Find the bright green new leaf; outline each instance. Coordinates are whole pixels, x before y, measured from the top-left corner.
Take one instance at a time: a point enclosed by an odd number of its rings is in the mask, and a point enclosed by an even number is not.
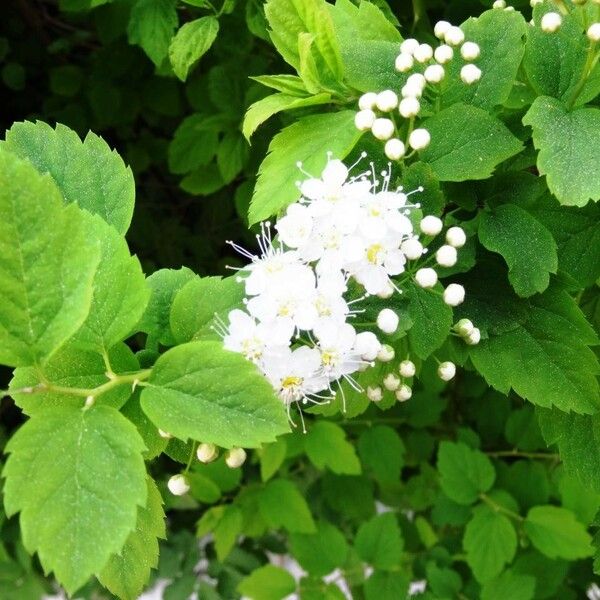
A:
[[[171,349],[158,359],[141,397],[142,408],[157,427],[183,440],[190,438],[198,441],[214,443],[223,447],[241,446],[246,447],[256,447],[263,443],[272,441],[279,435],[290,430],[282,403],[274,394],[272,386],[253,364],[239,354],[225,350],[220,342],[204,341],[184,344]]]
[[[191,67],[209,50],[216,38],[219,30],[219,21],[213,16],[206,16],[186,23],[178,30],[175,36],[170,43],[168,51],[169,57],[173,70],[179,79],[185,81]]]
[[[424,126],[431,134],[431,142],[427,149],[421,152],[421,159],[429,163],[441,181],[463,181],[473,179],[485,179],[491,176],[496,166],[522,150],[523,145],[508,129],[504,124],[486,111],[474,106],[458,103],[443,110],[424,122]]]
[[[129,227],[133,214],[135,198],[135,186],[132,171],[125,164],[117,152],[111,149],[103,139],[90,131],[82,141],[75,131],[59,123],[54,129],[41,121],[35,123],[27,122],[16,123],[6,132],[6,141],[0,144],[6,149],[31,162],[40,173],[47,173],[51,175],[67,203],[74,203],[94,214],[98,214],[121,234],[125,234]]]
[[[265,75],[249,77],[249,78],[265,86],[288,95],[299,97],[306,97],[308,92],[303,82],[298,76],[289,74],[284,74],[280,75]]]
[[[385,483],[399,480],[406,450],[400,437],[396,431],[387,425],[381,425],[368,428],[361,435],[358,441],[358,451],[364,467],[372,471],[376,479]]]
[[[407,576],[400,572],[374,571],[365,583],[365,600],[396,600],[407,597],[410,582]]]
[[[299,198],[299,192],[295,182],[303,178],[297,166],[298,161],[302,162],[304,169],[318,177],[327,162],[327,152],[331,151],[335,158],[342,159],[353,149],[361,135],[353,125],[355,111],[348,110],[335,113],[327,113],[305,117],[280,131],[272,140],[269,147],[269,153],[261,165],[249,213],[249,220],[252,224],[268,218]]]
[[[503,204],[489,212],[483,212],[479,227],[479,239],[487,249],[501,254],[509,267],[508,277],[518,295],[525,297],[542,292],[548,287],[551,273],[556,273],[558,266],[556,244],[550,232],[534,217],[515,204]]]
[[[99,258],[99,250],[94,241],[87,238],[85,224],[81,211],[76,205],[64,207],[60,193],[50,177],[40,175],[32,165],[3,150],[0,155],[0,287],[4,296],[0,307],[0,363],[12,366],[27,366],[44,362],[77,331],[89,313],[92,296],[92,282]]]
[[[240,582],[237,588],[240,593],[253,600],[281,600],[293,593],[296,589],[296,583],[294,578],[287,570],[268,564],[255,570]]]
[[[315,525],[309,507],[297,488],[292,482],[284,479],[275,479],[266,484],[259,498],[259,505],[262,516],[269,525],[274,528],[283,528],[292,533],[299,533],[310,534],[316,531]]]
[[[536,579],[529,575],[521,574],[517,573],[513,570],[508,570],[497,577],[485,583],[481,589],[481,600],[505,600],[510,598],[510,600],[533,600],[536,583]]]
[[[226,506],[224,511],[214,530],[213,534],[215,542],[215,548],[218,560],[224,561],[233,548],[242,529],[243,523],[242,513],[238,507],[233,504]]]
[[[137,521],[135,529],[129,536],[122,550],[118,553],[112,556],[107,564],[98,575],[98,579],[102,585],[122,600],[136,600],[143,590],[149,579],[151,570],[157,566],[159,551],[158,538],[164,538],[166,534],[162,499],[160,493],[152,479],[148,478],[147,483],[148,493],[146,505],[138,509]]]
[[[462,581],[460,575],[455,571],[449,568],[440,568],[434,563],[429,563],[426,568],[426,574],[428,585],[433,593],[442,598],[451,598],[457,596],[462,586]]]
[[[462,443],[455,443],[443,441],[439,447],[437,467],[440,473],[440,484],[445,494],[451,499],[458,503],[467,505],[476,501],[480,493],[487,492],[493,485],[495,478],[495,470],[489,458],[481,452],[473,449]]]
[[[283,463],[286,457],[287,448],[286,437],[280,437],[273,443],[265,445],[259,452],[261,478],[263,482],[267,481],[276,473]]]
[[[575,515],[570,511],[564,508],[549,505],[547,506],[536,506],[530,509],[524,523],[524,529],[532,543],[539,551],[550,558],[563,558],[569,560],[574,560],[588,557],[593,555],[593,548],[591,544],[591,537],[587,532],[585,527],[575,519]]]
[[[317,524],[317,533],[308,534],[294,533],[290,535],[289,542],[291,553],[308,573],[316,577],[322,577],[345,564],[349,549],[347,542],[343,534],[334,525],[324,521]]]
[[[146,447],[146,449],[143,454],[145,460],[150,460],[160,455],[167,447],[169,440],[161,436],[155,425],[151,422],[143,411],[140,404],[140,388],[138,388],[127,401],[122,408],[121,411],[136,427]],[[129,394],[131,388],[127,386],[118,386],[115,391],[124,391]],[[105,402],[105,397],[109,394],[104,394],[98,398],[97,402]]]
[[[158,67],[167,56],[172,37],[178,24],[178,18],[175,0],[137,0],[132,8],[128,28],[128,38],[130,43],[140,45],[153,63]]]
[[[376,516],[361,525],[356,535],[355,542],[356,551],[362,560],[377,569],[386,570],[396,570],[400,565],[404,543],[402,535],[394,513],[388,512]]]
[[[20,522],[24,545],[31,553],[36,552],[45,571],[52,571],[69,594],[73,594],[92,575],[101,571],[111,556],[121,551],[130,533],[134,530],[139,506],[144,506],[147,498],[146,470],[142,456],[143,443],[134,426],[115,409],[105,406],[95,406],[87,410],[71,407],[54,407],[36,413],[11,439],[6,448],[10,455],[3,472],[5,478],[4,497],[6,511],[10,515],[20,512]]]
[[[463,540],[463,546],[465,550],[467,563],[478,581],[483,583],[499,575],[505,565],[513,560],[517,549],[517,536],[514,527],[509,518],[485,505],[476,508],[473,518],[469,522],[466,527]]]
[[[361,467],[353,445],[347,441],[344,430],[336,424],[322,420],[311,425],[304,441],[305,450],[312,463],[319,469],[328,468],[334,473],[341,474],[357,475],[361,473]]]
[[[558,100],[548,97],[538,97],[524,117],[523,124],[533,127],[533,142],[539,152],[537,162],[538,169],[542,175],[546,175],[546,180],[550,190],[563,205],[584,206],[590,199],[596,201],[600,200],[600,179],[589,175],[600,171],[600,153],[596,152],[597,132],[600,128],[600,108],[581,108],[570,111]]]

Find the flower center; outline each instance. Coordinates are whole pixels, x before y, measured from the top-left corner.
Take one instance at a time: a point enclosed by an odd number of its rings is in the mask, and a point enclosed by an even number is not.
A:
[[[379,264],[380,260],[380,256],[384,249],[381,244],[374,244],[367,249],[367,260],[372,264]]]
[[[326,367],[334,367],[337,363],[339,359],[338,353],[334,350],[326,350],[321,353],[321,358],[322,364]]]

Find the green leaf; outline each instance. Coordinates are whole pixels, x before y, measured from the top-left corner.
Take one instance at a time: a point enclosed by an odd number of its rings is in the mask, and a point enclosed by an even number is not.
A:
[[[506,563],[512,562],[517,549],[517,536],[511,521],[501,513],[494,511],[486,505],[481,505],[474,511],[474,515],[467,525],[464,533],[463,544],[466,554],[467,563],[478,581],[484,583],[500,574]]]
[[[449,598],[456,597],[462,586],[462,581],[460,575],[455,571],[449,568],[440,568],[434,563],[429,563],[426,568],[426,576],[428,584],[432,592],[438,596],[444,598]]]
[[[263,443],[273,441],[277,435],[290,431],[283,406],[265,377],[248,361],[239,354],[224,350],[220,342],[204,341],[184,344],[171,349],[158,359],[141,397],[142,408],[157,427],[183,440],[190,438],[198,441],[214,443],[223,447],[241,446],[246,447],[256,447]]]
[[[536,582],[535,578],[529,575],[519,574],[512,570],[508,570],[497,577],[485,583],[482,588],[481,595],[481,600],[505,600],[509,598],[512,600],[533,600]]]
[[[153,63],[158,67],[167,56],[172,37],[178,24],[178,18],[175,0],[137,0],[132,8],[128,28],[128,38],[130,43],[140,45]]]
[[[122,408],[121,412],[135,425],[146,447],[146,449],[143,454],[145,460],[150,460],[160,455],[167,447],[169,440],[160,435],[157,428],[148,418],[143,411],[140,404],[139,388],[129,399]],[[105,397],[109,394],[104,394],[98,398],[97,402],[101,401],[105,402]],[[122,390],[129,392],[123,385],[115,389]]]
[[[197,168],[181,180],[180,187],[189,194],[200,196],[208,196],[221,189],[226,184],[216,163],[211,164]]]
[[[224,561],[235,545],[238,535],[242,532],[243,520],[242,513],[238,507],[233,504],[226,506],[221,518],[215,528],[213,534],[215,542],[215,550],[219,561]]]
[[[261,513],[266,522],[273,528],[283,528],[292,533],[301,533],[310,534],[316,531],[315,525],[309,507],[295,485],[290,481],[283,479],[275,479],[266,484],[259,498],[259,505]]]
[[[136,600],[143,590],[150,577],[151,570],[157,567],[159,551],[158,539],[166,536],[162,498],[153,480],[148,477],[147,482],[148,493],[146,505],[138,509],[137,521],[135,529],[129,536],[123,548],[119,553],[112,556],[107,564],[98,575],[98,579],[102,585],[122,600]]]
[[[23,161],[6,151],[0,151],[0,253],[2,257],[0,265],[0,285],[4,298],[0,307],[0,363],[12,366],[27,366],[44,362],[76,332],[88,315],[92,297],[92,281],[99,258],[98,246],[87,238],[81,211],[75,206],[64,206],[59,192],[49,176],[41,176],[30,163]]]
[[[217,318],[227,322],[227,315],[233,309],[243,307],[242,301],[245,294],[243,285],[238,282],[235,277],[222,278],[218,277],[196,277],[184,285],[177,293],[172,304],[170,319],[171,327],[175,340],[179,343],[210,337],[215,338],[216,334],[212,328]]]
[[[550,558],[563,558],[569,560],[574,560],[588,557],[593,555],[593,548],[591,544],[591,537],[587,532],[584,526],[575,519],[575,515],[567,509],[549,505],[547,506],[536,506],[530,509],[524,523],[524,529],[534,546],[542,553]]]
[[[329,103],[332,96],[328,93],[321,93],[311,96],[302,98],[284,93],[276,93],[268,96],[256,102],[249,107],[245,115],[242,129],[244,137],[248,140],[260,125],[272,116],[282,111]]]
[[[280,75],[270,75],[252,76],[251,79],[265,86],[288,95],[299,97],[304,97],[308,95],[307,89],[299,76],[287,74]]]
[[[291,594],[296,590],[296,584],[295,580],[289,572],[282,568],[269,564],[255,570],[238,584],[237,590],[246,597],[255,600],[281,600]]]
[[[411,281],[406,283],[403,296],[409,300],[409,313],[413,323],[408,332],[408,339],[412,350],[420,358],[425,359],[441,346],[449,334],[453,321],[453,311],[443,300],[442,296],[430,290],[423,288]],[[437,286],[436,291],[441,287]]]
[[[322,521],[317,524],[317,532],[312,534],[292,533],[289,538],[290,549],[293,556],[308,573],[316,577],[322,577],[345,564],[349,550],[345,537],[337,528],[328,522]]]
[[[143,443],[134,426],[115,409],[105,406],[94,406],[88,410],[66,407],[54,407],[39,412],[21,427],[6,446],[10,455],[3,472],[5,478],[4,499],[7,514],[12,515],[20,511],[20,522],[24,545],[30,553],[36,552],[45,571],[52,571],[69,594],[73,594],[92,575],[104,568],[111,555],[120,552],[136,524],[138,506],[144,506],[147,498],[146,470],[141,454]]]
[[[237,131],[229,131],[223,137],[219,144],[217,152],[217,165],[222,179],[225,184],[232,182],[242,170],[248,159],[249,151],[249,147],[245,138]]]
[[[171,64],[175,73],[180,80],[185,81],[190,69],[210,48],[216,39],[219,29],[219,21],[213,16],[206,16],[186,23],[178,30],[175,36],[170,43],[168,51]]]
[[[90,350],[84,350],[68,342],[44,365],[43,371],[45,378],[57,386],[92,389],[108,382],[106,375],[106,365],[101,355]],[[52,407],[63,407],[82,408],[82,396],[53,392],[39,391],[34,393],[10,393],[17,404],[26,414],[32,415]],[[120,373],[139,369],[138,361],[130,349],[124,344],[118,344],[108,351],[108,357],[115,372]],[[117,386],[97,397],[96,403],[119,409],[131,395],[131,384]],[[12,390],[35,386],[41,383],[38,371],[32,367],[19,367],[14,372],[10,386]]]
[[[360,435],[358,442],[358,451],[363,465],[372,471],[376,479],[385,483],[398,481],[404,464],[404,455],[406,451],[403,443],[397,432],[389,426],[382,425],[368,428]]]
[[[327,152],[331,151],[334,157],[342,160],[353,149],[361,135],[353,125],[355,111],[342,111],[305,117],[280,131],[272,140],[269,147],[269,153],[261,165],[249,213],[249,219],[251,224],[267,219],[299,198],[299,193],[295,183],[301,176],[297,166],[298,161],[302,162],[304,169],[318,175],[327,162]]]
[[[538,97],[523,118],[523,124],[533,127],[533,142],[539,152],[537,162],[540,174],[545,175],[549,189],[557,198],[561,204],[575,206],[584,206],[590,199],[596,201],[600,200],[600,181],[595,177],[590,177],[589,173],[597,173],[600,169],[600,156],[595,147],[596,133],[600,128],[600,108],[580,108],[569,112],[559,100],[547,97]]]
[[[286,457],[287,449],[287,444],[284,437],[280,437],[273,443],[265,445],[259,452],[261,478],[263,482],[267,481],[276,473],[283,463]]]
[[[495,478],[495,473],[493,465],[487,456],[481,452],[473,449],[462,443],[455,443],[443,441],[439,447],[437,467],[441,475],[440,484],[445,494],[451,499],[460,504],[468,505],[476,501],[480,493],[488,491],[493,485]]]
[[[135,185],[131,169],[127,167],[117,152],[111,149],[101,137],[89,132],[82,141],[76,132],[59,123],[54,129],[47,124],[39,121],[35,123],[26,121],[14,124],[6,133],[6,141],[2,143],[2,147],[30,161],[40,173],[48,173],[52,176],[66,203],[75,203],[92,213],[99,215],[123,235],[128,230],[134,210],[135,194]]]
[[[374,571],[365,583],[365,600],[396,600],[407,597],[410,582],[405,574],[397,572]]]
[[[600,507],[600,494],[591,492],[588,486],[580,482],[578,478],[571,476],[567,473],[563,472],[560,477],[558,485],[561,499],[561,503],[563,507],[572,511],[580,522],[586,525],[591,524]]]
[[[496,166],[522,150],[523,145],[508,129],[503,123],[483,110],[474,106],[458,103],[443,110],[425,121],[424,126],[431,134],[431,144],[421,153],[420,158],[429,163],[441,181],[462,181],[474,179],[485,179],[491,176]]]
[[[305,450],[311,462],[319,469],[329,468],[333,473],[342,474],[357,475],[361,473],[361,466],[352,444],[347,441],[344,430],[336,424],[321,420],[311,425],[304,441]]]
[[[551,273],[556,273],[558,266],[556,244],[551,234],[540,222],[519,206],[512,204],[503,204],[488,212],[482,214],[479,227],[479,239],[487,249],[501,254],[509,267],[508,277],[518,295],[525,297],[544,291],[548,287]]]
[[[404,542],[394,513],[388,512],[376,516],[361,525],[356,535],[355,542],[356,551],[362,560],[377,569],[386,570],[396,570],[400,564]]]

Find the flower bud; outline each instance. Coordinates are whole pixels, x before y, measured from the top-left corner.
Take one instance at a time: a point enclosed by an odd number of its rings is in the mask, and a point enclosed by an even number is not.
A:
[[[432,59],[433,55],[433,48],[428,44],[420,44],[415,50],[413,54],[415,59],[416,60],[421,63],[425,63]]]
[[[453,246],[447,245],[443,245],[436,251],[436,260],[439,265],[446,267],[451,267],[455,265],[457,261],[457,250]]]
[[[449,228],[446,234],[446,240],[449,245],[455,248],[460,248],[464,246],[466,242],[466,235],[464,231],[461,227],[454,226],[454,227]]]
[[[465,295],[465,290],[463,286],[459,284],[452,283],[444,290],[443,297],[445,303],[450,306],[455,307],[459,305],[464,301]]]
[[[407,259],[411,260],[415,260],[421,257],[423,253],[423,247],[421,243],[415,238],[410,238],[402,242],[400,250],[405,254]]]
[[[394,123],[390,119],[384,118],[376,118],[372,126],[371,130],[375,138],[383,141],[391,138],[394,133]]]
[[[465,35],[461,28],[455,26],[451,26],[445,34],[444,39],[446,43],[452,46],[458,46],[462,44],[465,39]]]
[[[427,67],[424,72],[424,75],[427,81],[431,83],[439,83],[444,79],[445,75],[445,71],[443,67],[439,64],[435,64]]]
[[[387,158],[391,160],[398,160],[405,155],[406,149],[404,143],[400,140],[396,138],[392,138],[386,142],[384,149]]]
[[[541,28],[543,32],[549,33],[553,33],[557,31],[560,27],[562,23],[562,18],[560,14],[556,12],[549,12],[542,16],[541,23]]]
[[[384,379],[383,384],[385,388],[389,391],[395,391],[399,389],[400,385],[400,380],[397,376],[390,372]]]
[[[233,469],[241,467],[244,463],[246,459],[247,455],[243,448],[232,448],[226,452],[225,461],[228,467]]]
[[[460,74],[461,79],[465,84],[470,85],[476,82],[481,78],[482,72],[478,67],[473,64],[467,64],[462,67]]]
[[[410,378],[414,376],[416,372],[416,368],[415,364],[411,361],[407,359],[401,362],[399,366],[399,372],[402,377]]]
[[[445,35],[450,28],[452,24],[446,21],[438,21],[434,27],[434,35],[439,39],[444,39]]]
[[[161,429],[158,429],[159,436],[164,439],[171,439],[172,437],[173,436],[169,433]]]
[[[377,359],[381,362],[390,362],[395,356],[395,352],[392,346],[387,344],[383,344],[377,354]]]
[[[426,148],[429,146],[431,139],[429,132],[425,128],[420,128],[412,131],[409,137],[409,145],[415,150],[421,150]]]
[[[423,74],[419,73],[412,73],[407,79],[406,84],[408,85],[417,87],[422,89],[425,88],[427,82]]]
[[[473,42],[467,41],[461,47],[461,55],[465,61],[472,61],[477,59],[480,55],[480,49],[479,45]]]
[[[471,320],[464,318],[460,320],[455,326],[455,330],[462,336],[467,336],[474,330],[474,326]]]
[[[410,118],[415,116],[419,114],[420,108],[420,104],[419,100],[415,97],[410,97],[410,96],[402,99],[399,106],[399,112],[402,117],[406,118]]]
[[[435,270],[431,268],[421,268],[415,273],[415,278],[419,286],[423,288],[430,288],[435,286],[438,279],[437,274]]]
[[[205,463],[209,463],[216,459],[218,455],[218,449],[214,444],[210,443],[201,443],[197,449],[197,457],[200,462]]]
[[[408,385],[404,384],[395,392],[396,399],[400,402],[408,401],[412,396],[412,389]]]
[[[358,103],[360,110],[372,110],[376,106],[377,98],[377,94],[373,92],[367,92],[360,97]]]
[[[456,372],[456,368],[455,364],[449,361],[445,361],[440,364],[437,372],[439,377],[444,381],[449,381],[454,378]]]
[[[386,288],[381,291],[377,293],[377,296],[382,299],[387,299],[391,297],[394,293],[394,289],[392,285],[388,282]]]
[[[398,72],[405,73],[411,70],[414,64],[414,60],[411,54],[404,53],[400,53],[395,60],[395,67]]]
[[[169,490],[173,495],[177,496],[181,496],[185,494],[190,490],[190,486],[188,481],[186,477],[181,474],[173,475],[168,481],[167,486]]]
[[[388,112],[394,109],[398,106],[398,96],[394,91],[390,90],[385,90],[377,95],[376,105],[378,109],[384,112]]]
[[[476,345],[480,342],[481,336],[480,330],[478,328],[474,328],[466,337],[465,340],[468,345]]]
[[[356,351],[364,360],[371,361],[375,360],[379,351],[381,348],[381,344],[374,333],[370,332],[362,332],[358,334],[357,333],[354,347]]]
[[[383,396],[383,393],[380,387],[373,387],[369,386],[366,393],[369,400],[373,402],[380,402]]]
[[[401,43],[400,49],[401,53],[410,54],[408,55],[413,55],[415,51],[420,45],[417,39],[412,38],[408,38]]]
[[[446,44],[442,44],[435,49],[434,53],[434,57],[437,62],[441,65],[448,63],[453,57],[454,52],[452,47]]]
[[[437,217],[432,215],[428,215],[423,218],[420,223],[420,228],[423,233],[430,236],[434,236],[438,235],[441,231],[443,227],[443,223],[441,219]]]
[[[593,42],[600,42],[600,22],[596,22],[591,25],[590,26],[587,31],[587,37]]]
[[[361,131],[366,131],[371,129],[376,119],[376,114],[370,109],[364,109],[359,111],[355,114],[355,118],[354,122],[357,129]]]
[[[392,334],[396,332],[399,324],[399,318],[397,314],[392,310],[387,307],[379,312],[377,319],[377,325],[380,330],[388,334]]]
[[[505,9],[507,5],[505,0],[495,0],[492,6],[495,9]]]

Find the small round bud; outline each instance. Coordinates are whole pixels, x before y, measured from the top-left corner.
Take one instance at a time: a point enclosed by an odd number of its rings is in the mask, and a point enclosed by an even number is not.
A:
[[[451,26],[445,34],[444,39],[446,43],[452,46],[458,46],[462,44],[465,39],[465,35],[461,28],[455,26]]]
[[[438,235],[441,231],[443,227],[443,222],[437,217],[432,215],[428,215],[423,218],[420,223],[420,228],[423,233],[430,236],[434,236]]]
[[[435,59],[440,65],[448,63],[453,57],[454,52],[452,47],[446,44],[442,44],[435,49],[434,54]]]
[[[465,61],[469,61],[476,60],[480,55],[480,49],[479,45],[473,42],[467,41],[461,47],[461,55]]]
[[[359,111],[355,114],[355,118],[354,122],[357,129],[361,131],[366,131],[371,129],[376,119],[376,114],[370,109],[364,109]]]
[[[421,63],[425,63],[432,59],[433,55],[433,48],[428,44],[420,44],[418,48],[414,52],[414,59]]]
[[[507,5],[505,0],[495,0],[492,6],[495,9],[505,9]]]
[[[381,298],[382,299],[387,299],[391,297],[394,293],[394,289],[392,285],[388,282],[387,287],[383,290],[377,293],[377,297]]]
[[[444,39],[446,32],[451,28],[452,24],[446,21],[438,21],[434,27],[434,35],[439,39]]]
[[[449,361],[445,361],[440,364],[437,372],[439,377],[444,381],[449,381],[454,378],[456,372],[456,368],[455,364]]]
[[[430,288],[435,286],[437,282],[438,278],[436,271],[434,269],[425,267],[418,270],[415,275],[415,278],[419,286],[423,288]]]
[[[460,248],[464,246],[466,242],[466,235],[464,231],[461,227],[456,226],[449,228],[446,234],[446,240],[449,245],[456,248]]]
[[[443,67],[439,64],[435,64],[427,67],[424,72],[424,76],[429,83],[435,84],[440,82],[444,79],[445,75],[445,71]]]
[[[181,496],[185,494],[190,490],[190,486],[188,481],[186,477],[181,474],[172,476],[168,481],[167,486],[171,493],[176,496]]]
[[[429,132],[423,128],[419,128],[412,131],[409,137],[409,144],[413,149],[418,151],[427,148],[431,142],[431,138]]]
[[[416,368],[415,364],[411,361],[407,359],[401,362],[399,366],[399,372],[402,377],[410,378],[414,376],[416,372]]]
[[[400,379],[392,373],[389,373],[384,379],[383,384],[385,388],[389,391],[396,391],[400,386]]]
[[[395,392],[396,399],[400,402],[404,402],[408,400],[412,397],[412,389],[408,385],[404,384]]]
[[[383,344],[377,354],[377,359],[381,362],[390,362],[395,356],[395,352],[393,348],[387,344]]]
[[[457,250],[453,247],[449,245],[443,245],[436,251],[436,261],[440,266],[447,267],[451,267],[455,265],[457,261]]]
[[[480,342],[481,336],[480,330],[478,328],[474,328],[466,337],[465,340],[468,345],[476,345]]]
[[[399,72],[405,73],[411,70],[414,64],[414,60],[411,54],[401,53],[395,58],[395,69]]]
[[[588,28],[587,33],[587,37],[593,42],[600,42],[600,22],[595,22],[597,23],[594,23]]]
[[[373,92],[367,92],[360,97],[358,103],[360,110],[372,110],[376,106],[377,98],[377,94]]]
[[[394,109],[398,106],[398,96],[394,91],[390,90],[385,90],[378,94],[377,97],[376,105],[378,109],[384,112],[388,112]]]
[[[393,160],[398,160],[405,155],[406,149],[404,143],[400,140],[396,138],[392,138],[386,142],[384,149],[385,154],[388,159]]]
[[[393,136],[394,132],[394,123],[390,119],[384,118],[376,118],[371,128],[372,133],[374,137],[382,141],[387,140]]]
[[[413,38],[408,38],[401,43],[400,49],[401,53],[413,55],[415,51],[419,46],[419,41]]]
[[[557,31],[560,27],[562,23],[562,18],[560,14],[556,12],[549,12],[542,16],[541,23],[541,28],[543,32],[549,33],[553,33]]]
[[[218,455],[218,448],[214,444],[210,443],[200,443],[197,449],[197,457],[200,462],[205,463],[209,463],[216,459]]]
[[[423,74],[419,73],[412,73],[407,79],[406,84],[410,86],[420,87],[421,89],[425,88],[427,82]]]
[[[401,96],[404,98],[420,98],[423,93],[423,89],[421,86],[414,83],[409,84],[407,83],[402,87],[401,92]]]
[[[366,393],[369,400],[373,402],[380,402],[383,396],[383,393],[380,387],[373,387],[369,386]]]
[[[387,307],[379,312],[377,319],[377,325],[380,330],[387,334],[391,334],[395,333],[398,327],[399,323],[399,318],[397,314],[392,310]]]
[[[243,448],[232,448],[226,452],[225,461],[228,467],[233,469],[241,467],[244,463],[246,459],[247,455]]]
[[[455,326],[455,330],[462,336],[467,336],[474,330],[474,326],[471,320],[464,318],[460,320]]]
[[[462,67],[460,74],[461,79],[465,84],[470,85],[480,80],[482,73],[480,69],[476,65],[472,64],[467,64]]]
[[[530,5],[533,9],[536,5],[544,3],[543,2],[543,0],[530,0]]]
[[[463,286],[459,284],[452,283],[444,290],[443,297],[445,304],[454,307],[460,305],[464,301],[465,295],[465,290]]]
[[[415,116],[419,114],[420,108],[420,104],[419,100],[415,97],[404,97],[400,103],[399,108],[399,112],[402,117],[406,118],[410,118]]]
[[[422,256],[423,252],[423,247],[421,243],[415,238],[411,238],[403,241],[400,248],[408,260],[417,260]]]
[[[171,434],[167,432],[162,430],[163,429],[158,429],[159,436],[164,439],[171,439],[172,437],[172,435]]]
[[[370,332],[362,332],[357,334],[354,348],[361,358],[367,361],[372,361],[376,359],[378,353],[381,348],[381,344],[374,333]]]

